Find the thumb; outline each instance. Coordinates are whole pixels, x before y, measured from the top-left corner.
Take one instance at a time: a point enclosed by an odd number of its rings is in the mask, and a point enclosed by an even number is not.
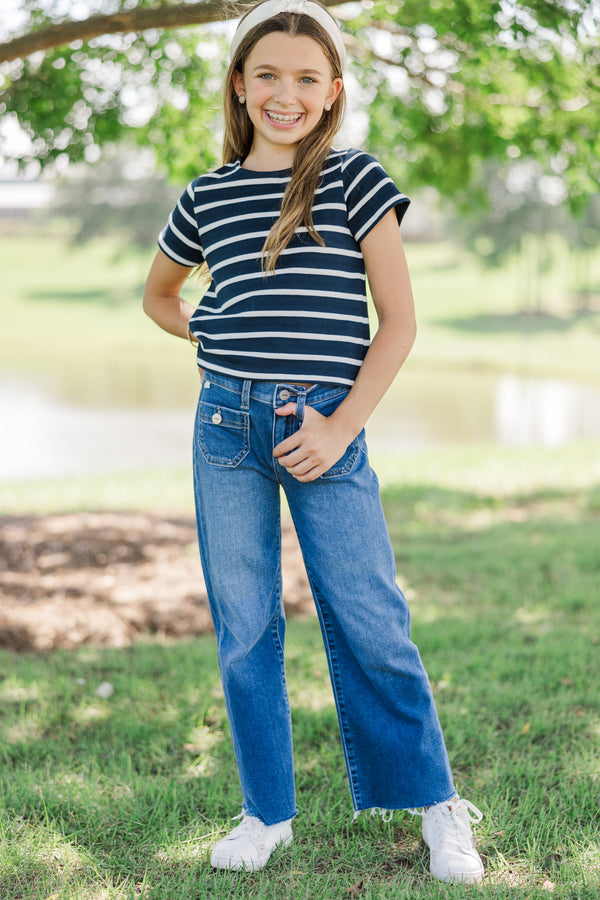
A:
[[[289,402],[281,407],[275,409],[276,415],[284,416],[291,415],[295,413],[297,408],[297,403]]]

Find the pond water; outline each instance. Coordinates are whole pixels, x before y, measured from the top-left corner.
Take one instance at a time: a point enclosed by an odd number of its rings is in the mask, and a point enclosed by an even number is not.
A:
[[[510,446],[557,446],[578,439],[600,439],[600,388],[551,379],[520,378],[510,374],[498,376],[475,373],[440,373],[407,369],[397,380],[372,417],[366,429],[371,453],[403,453],[450,442],[489,442]],[[64,400],[52,390],[7,374],[0,379],[0,406],[3,424],[0,446],[0,479],[5,482],[22,478],[189,464],[191,457],[191,434],[194,411],[193,401],[178,409],[147,406],[116,407],[77,405]]]

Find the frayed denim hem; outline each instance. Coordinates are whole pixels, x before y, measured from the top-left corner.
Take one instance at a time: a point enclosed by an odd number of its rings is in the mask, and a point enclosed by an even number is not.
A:
[[[380,816],[382,822],[390,822],[395,812],[400,811],[407,812],[413,815],[422,816],[424,811],[430,808],[430,806],[424,806],[420,808],[404,808],[400,810],[375,807],[363,810],[355,810],[352,819],[353,824],[363,812],[370,812],[372,817]],[[431,804],[431,806],[440,805],[459,798],[455,790],[449,797],[435,804]]]

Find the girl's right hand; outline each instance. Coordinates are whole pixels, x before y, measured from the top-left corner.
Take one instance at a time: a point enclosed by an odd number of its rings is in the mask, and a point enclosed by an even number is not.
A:
[[[299,430],[276,446],[273,451],[274,456],[284,468],[298,480],[304,482],[310,482],[327,472],[344,454],[349,445],[356,435],[351,433],[343,421],[334,415],[326,417],[310,406],[305,406],[303,423]],[[277,415],[284,416],[296,414],[296,403],[290,402],[275,410]]]

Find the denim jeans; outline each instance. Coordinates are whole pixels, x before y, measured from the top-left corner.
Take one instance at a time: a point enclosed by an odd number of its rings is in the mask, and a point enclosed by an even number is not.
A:
[[[300,427],[305,403],[329,416],[348,393],[344,387],[318,384],[310,388],[262,381],[245,381],[206,373],[201,390],[194,435],[194,479],[200,552],[217,640],[219,665],[241,784],[244,811],[270,825],[296,815],[291,723],[284,665],[285,624],[281,588],[280,487],[284,488],[318,612],[328,662],[354,809],[403,809],[441,803],[454,795],[450,767],[430,686],[416,646],[410,641],[410,616],[405,598],[396,584],[395,561],[381,506],[377,478],[369,464],[363,431],[330,470],[313,482],[299,482],[272,456],[273,447]],[[277,416],[274,410],[292,399],[298,404],[297,415]]]

